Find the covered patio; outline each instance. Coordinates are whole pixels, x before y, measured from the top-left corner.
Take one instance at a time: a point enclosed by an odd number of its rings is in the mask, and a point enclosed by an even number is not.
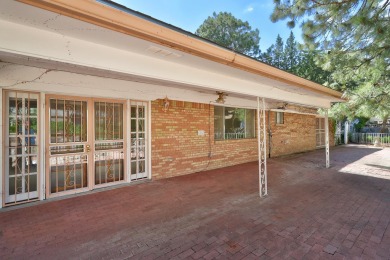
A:
[[[332,148],[332,166],[328,169],[324,167],[322,150],[280,158],[274,158],[268,161],[268,181],[270,186],[269,195],[266,199],[258,200],[258,164],[254,162],[200,173],[160,180],[108,190],[40,202],[1,209],[0,214],[0,258],[59,259],[86,258],[97,259],[214,259],[266,259],[270,258],[309,259],[327,258],[338,259],[357,257],[368,259],[388,259],[390,255],[390,165],[386,158],[390,158],[390,149],[377,149],[364,146],[341,146]]]
[[[1,111],[0,142],[4,148],[0,150],[0,162],[6,162],[0,170],[0,207],[4,207],[98,189],[144,179],[165,178],[259,160],[259,197],[267,196],[267,157],[296,153],[324,147],[323,165],[330,166],[329,149],[331,145],[327,112],[333,102],[344,102],[341,93],[213,43],[173,26],[107,0],[93,1],[76,1],[56,0],[38,1],[24,0],[16,1],[6,0],[1,4],[5,12],[0,15],[0,29],[6,37],[0,43]],[[323,116],[316,111],[323,108]]]

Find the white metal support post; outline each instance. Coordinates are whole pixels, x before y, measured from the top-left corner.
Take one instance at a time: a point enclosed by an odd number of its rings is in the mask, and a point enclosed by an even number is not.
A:
[[[328,110],[326,110],[325,113],[325,142],[326,148],[325,146],[326,156],[326,168],[328,168],[330,167],[329,152],[329,127],[328,114]]]
[[[0,88],[0,209],[2,208],[3,202],[3,198],[4,194],[2,194],[6,191],[3,191],[3,181],[5,174],[3,171],[3,144],[4,146],[3,137],[3,117],[2,119],[3,113],[3,89]]]
[[[266,158],[267,160],[266,153],[266,128],[265,121],[266,123],[265,116],[265,99],[262,97],[261,102],[258,96],[257,99],[257,124],[258,146],[258,150],[259,172],[259,194],[261,198],[267,196],[268,192],[267,191],[267,167]]]
[[[46,149],[49,149],[49,147],[45,147],[45,122],[46,118],[45,107],[48,104],[45,104],[45,93],[40,93],[39,100],[38,105],[39,103],[38,117],[40,121],[38,121],[40,134],[39,132],[39,165],[38,169],[40,170],[39,175],[39,190],[40,188],[39,199],[43,201],[46,197],[46,174],[45,176],[46,169],[45,165],[46,155]]]
[[[344,144],[348,144],[349,127],[349,123],[347,120],[344,125]]]

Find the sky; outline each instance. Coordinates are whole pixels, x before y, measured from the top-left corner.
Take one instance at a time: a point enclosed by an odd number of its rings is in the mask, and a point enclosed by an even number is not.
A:
[[[231,12],[235,17],[244,21],[248,21],[252,29],[257,28],[260,32],[260,47],[261,51],[265,51],[270,45],[274,43],[279,33],[285,42],[290,33],[290,29],[286,26],[286,21],[280,21],[274,24],[270,20],[270,16],[273,10],[273,0],[182,0],[113,0],[116,2],[129,8],[140,12],[190,32],[194,33],[207,17],[212,16],[213,12]],[[293,30],[296,40],[301,42],[301,29],[298,27]]]

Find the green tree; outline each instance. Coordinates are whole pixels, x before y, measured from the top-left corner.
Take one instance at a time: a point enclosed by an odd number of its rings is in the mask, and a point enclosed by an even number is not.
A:
[[[273,65],[281,69],[285,69],[285,60],[284,49],[284,45],[283,40],[279,34],[277,36],[275,45],[273,53],[273,60],[274,64]]]
[[[258,57],[259,51],[259,46],[260,38],[258,29],[252,29],[249,23],[236,18],[231,13],[221,12],[217,14],[214,11],[213,15],[208,17],[196,31],[195,34],[240,53],[253,57]]]
[[[380,116],[385,123],[390,111],[389,71],[390,67],[390,32],[388,28],[390,11],[390,0],[381,1],[375,0],[324,0],[318,1],[296,0],[275,0],[275,7],[270,19],[274,21],[288,19],[287,25],[292,28],[297,22],[301,21],[305,49],[309,50],[320,49],[327,55],[319,55],[314,59],[326,70],[332,72],[330,78],[333,82],[329,85],[335,89],[343,91],[348,99],[348,103],[335,106],[336,112],[358,116]]]
[[[273,44],[264,52],[260,54],[259,59],[266,63],[279,68],[281,69],[285,69],[285,57],[283,40],[279,34],[278,34],[276,39],[275,44]]]
[[[325,71],[322,67],[317,64],[316,59],[317,58],[322,55],[319,51],[301,51],[299,55],[299,62],[294,68],[292,72],[301,77],[324,85],[328,85],[331,73],[329,71]]]
[[[269,64],[285,70],[299,76],[316,82],[320,84],[328,84],[330,72],[323,70],[316,62],[315,58],[320,55],[320,51],[301,51],[299,48],[299,44],[295,40],[295,35],[291,32],[289,37],[283,47],[283,39],[278,34],[275,44],[272,44],[265,52],[261,53],[260,58],[262,61]]]
[[[274,65],[273,58],[273,51],[275,47],[273,43],[266,51],[266,52],[261,53],[261,54],[259,58],[259,59],[264,62],[271,65]]]
[[[291,30],[289,38],[286,41],[284,52],[285,62],[284,60],[285,66],[285,70],[290,71],[288,72],[296,73],[296,72],[298,68],[298,64],[301,62],[300,57],[300,53],[299,51],[297,42],[295,41],[295,37],[292,31]]]

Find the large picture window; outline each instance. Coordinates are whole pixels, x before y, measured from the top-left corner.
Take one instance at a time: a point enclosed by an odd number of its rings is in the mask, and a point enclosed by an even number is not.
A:
[[[254,138],[255,136],[255,110],[239,108],[229,107],[215,106],[214,113],[214,126],[215,140],[235,139]]]

